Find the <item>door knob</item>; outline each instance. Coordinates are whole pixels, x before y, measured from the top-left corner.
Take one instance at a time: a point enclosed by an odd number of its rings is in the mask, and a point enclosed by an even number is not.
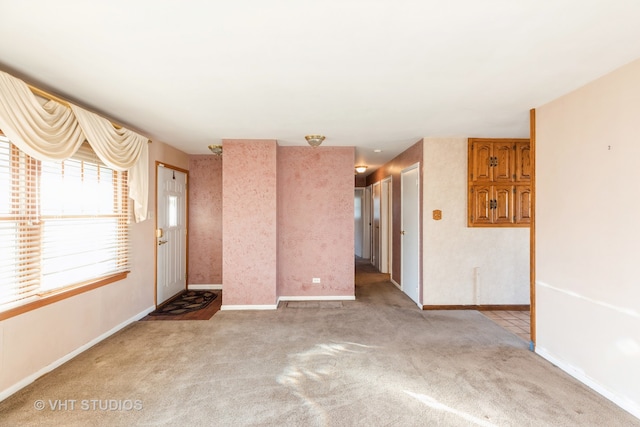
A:
[[[401,235],[405,235],[405,231],[403,229],[400,233]]]

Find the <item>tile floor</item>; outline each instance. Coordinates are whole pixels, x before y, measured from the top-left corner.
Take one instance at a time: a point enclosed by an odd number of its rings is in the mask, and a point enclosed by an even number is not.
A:
[[[528,343],[530,340],[530,311],[479,311],[484,315],[499,325],[517,335]]]

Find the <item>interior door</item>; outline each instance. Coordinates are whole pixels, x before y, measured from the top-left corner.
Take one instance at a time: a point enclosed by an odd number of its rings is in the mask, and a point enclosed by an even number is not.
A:
[[[372,199],[373,218],[372,237],[372,246],[371,263],[380,271],[380,213],[381,203],[380,205],[381,190],[380,183],[375,183],[372,188],[373,192]]]
[[[356,188],[354,192],[354,244],[355,256],[359,257],[363,257],[363,238],[364,228],[363,205],[363,198],[364,190],[361,188]]]
[[[371,190],[371,186],[367,186],[369,187],[364,188],[363,195],[363,221],[364,219],[363,228],[363,245],[362,258],[366,259],[370,259],[371,255]]]
[[[156,235],[156,262],[157,266],[156,279],[156,305],[159,305],[186,289],[186,252],[187,218],[186,210],[187,202],[187,193],[186,189],[187,179],[186,173],[162,164],[157,164],[157,197],[156,216],[157,220]]]
[[[391,228],[391,178],[389,177],[381,182],[380,235],[380,267],[379,269],[381,273],[390,273],[391,269]]]
[[[420,213],[419,197],[420,193],[419,174],[419,163],[406,169],[401,172],[401,235],[402,240],[401,249],[401,289],[421,308],[420,297],[420,245],[420,225],[419,221]]]

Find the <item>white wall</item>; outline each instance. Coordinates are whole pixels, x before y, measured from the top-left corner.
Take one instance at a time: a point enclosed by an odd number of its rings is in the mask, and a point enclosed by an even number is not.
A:
[[[537,352],[639,417],[640,413],[640,282],[638,274],[640,256],[640,61],[636,61],[536,110],[536,201],[536,272]]]
[[[5,320],[0,322],[0,401],[66,360],[129,323],[145,315],[154,308],[155,264],[155,239],[154,235],[155,219],[151,218],[141,223],[132,225],[130,234],[132,248],[131,271],[127,279],[107,285]],[[188,157],[183,153],[161,142],[155,142],[150,146],[149,156],[150,190],[149,209],[153,212],[155,208],[155,160],[188,169]]]
[[[424,138],[423,231],[423,305],[530,304],[529,270],[529,228],[467,228],[467,138]],[[442,210],[442,220],[434,221],[432,211],[436,209]]]

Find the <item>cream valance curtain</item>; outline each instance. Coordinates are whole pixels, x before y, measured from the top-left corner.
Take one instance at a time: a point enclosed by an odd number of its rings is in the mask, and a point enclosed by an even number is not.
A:
[[[117,129],[106,119],[72,104],[70,105],[87,140],[101,160],[108,166],[116,170],[128,170],[129,197],[134,200],[134,214],[137,222],[146,219],[148,207],[148,139],[134,132],[124,128]]]
[[[134,201],[134,214],[136,222],[146,220],[148,208],[148,139],[134,132],[124,128],[117,129],[106,119],[72,104],[69,108],[53,100],[48,101],[42,105],[24,82],[6,73],[0,71],[0,128],[11,141],[21,150],[30,156],[40,160],[63,160],[72,156],[86,139],[97,155],[107,166],[120,171],[128,170],[129,197]]]

